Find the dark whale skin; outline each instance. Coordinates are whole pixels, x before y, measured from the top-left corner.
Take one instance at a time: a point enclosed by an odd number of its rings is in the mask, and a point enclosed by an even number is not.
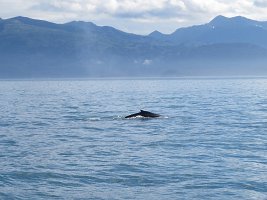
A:
[[[140,112],[126,116],[125,118],[132,118],[141,116],[144,117],[149,118],[153,118],[160,117],[160,115],[158,114],[153,113],[148,111],[140,110]]]

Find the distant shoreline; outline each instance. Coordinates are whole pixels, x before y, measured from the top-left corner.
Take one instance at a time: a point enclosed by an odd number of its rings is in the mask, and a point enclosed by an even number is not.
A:
[[[219,79],[217,80],[224,79],[267,79],[267,75],[265,76],[194,76],[166,77],[93,77],[83,78],[79,77],[75,78],[0,78],[0,81],[91,81],[100,80],[98,81],[104,80],[102,81],[111,80],[191,80],[189,79],[198,80],[204,80]]]

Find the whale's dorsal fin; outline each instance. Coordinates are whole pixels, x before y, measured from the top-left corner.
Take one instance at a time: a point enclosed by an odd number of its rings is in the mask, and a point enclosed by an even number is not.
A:
[[[127,118],[132,118],[140,116],[145,117],[149,117],[153,118],[161,116],[158,114],[152,113],[148,111],[140,110],[140,112],[139,113],[131,114],[131,115],[124,117]]]

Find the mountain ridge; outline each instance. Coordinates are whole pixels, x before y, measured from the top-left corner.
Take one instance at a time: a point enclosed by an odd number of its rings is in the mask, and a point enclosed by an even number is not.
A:
[[[267,56],[267,23],[248,19],[240,16],[229,18],[222,16],[218,16],[206,24],[192,26],[178,29],[171,34],[165,34],[155,31],[145,36],[125,32],[109,26],[98,26],[92,22],[74,21],[61,24],[19,16],[12,18],[0,20],[0,78],[33,77],[79,77],[112,76],[161,76],[212,75],[238,75],[267,74],[266,60]]]
[[[200,25],[195,25],[190,27],[180,28],[168,35],[162,34],[161,37],[157,36],[157,38],[162,40],[172,42],[176,44],[180,44],[185,42],[205,45],[212,43],[230,43],[234,42],[239,43],[250,43],[258,45],[267,48],[267,40],[266,36],[267,32],[267,22],[262,22],[254,20],[239,16],[229,18],[222,16],[217,16],[208,23]]]

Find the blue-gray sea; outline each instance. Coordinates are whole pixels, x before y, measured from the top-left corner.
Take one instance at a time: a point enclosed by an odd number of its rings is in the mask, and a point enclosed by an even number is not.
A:
[[[260,200],[267,199],[267,79],[263,78],[198,78],[179,79],[157,79],[115,80],[54,80],[0,81],[0,199],[143,199],[159,200],[168,199],[225,199]],[[151,119],[138,118],[125,120],[124,116],[140,111],[140,108],[163,115],[159,118]]]

